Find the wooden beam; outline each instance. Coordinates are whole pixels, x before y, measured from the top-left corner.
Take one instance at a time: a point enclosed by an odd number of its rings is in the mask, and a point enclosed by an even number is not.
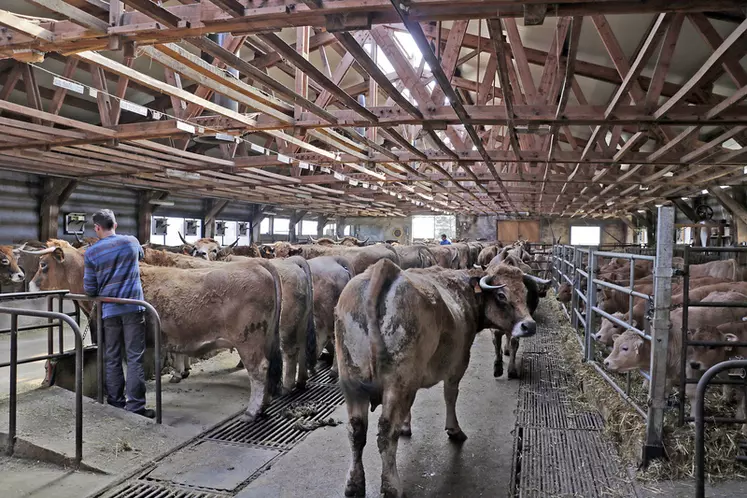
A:
[[[67,3],[62,0],[26,0],[42,8],[61,15],[82,26],[102,33],[106,33],[109,26],[107,22],[92,15],[87,12]]]
[[[695,212],[695,211],[686,201],[679,197],[673,197],[668,199],[689,219],[693,222],[696,223],[700,221],[700,219]]]
[[[709,187],[708,191],[713,197],[717,199],[720,204],[730,212],[733,216],[737,218],[743,223],[747,224],[747,209],[738,203],[730,196],[719,187]]]

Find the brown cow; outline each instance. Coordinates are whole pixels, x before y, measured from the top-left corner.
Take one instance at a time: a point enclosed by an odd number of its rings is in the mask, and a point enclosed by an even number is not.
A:
[[[401,269],[418,268],[426,268],[437,264],[435,257],[431,250],[426,246],[422,244],[415,244],[417,245],[405,246],[395,246],[394,249],[399,258],[399,265]]]
[[[496,245],[491,245],[482,249],[478,255],[476,263],[484,268],[488,266],[492,260],[496,257],[502,246]]]
[[[455,408],[460,382],[468,365],[470,350],[477,332],[489,326],[515,336],[530,336],[536,332],[536,324],[527,310],[523,274],[517,269],[501,265],[486,273],[481,270],[448,270],[437,267],[403,270],[385,259],[353,279],[343,291],[336,310],[335,331],[337,362],[349,416],[352,463],[345,490],[346,496],[365,496],[365,480],[362,456],[366,440],[369,410],[383,405],[378,427],[378,445],[382,461],[381,493],[387,497],[403,497],[404,493],[397,469],[396,454],[400,433],[410,434],[410,410],[418,389],[430,387],[443,380],[446,405],[446,430],[450,439],[461,442],[467,439],[458,422]]]
[[[199,239],[193,244],[189,244],[179,231],[179,236],[185,246],[190,247],[190,254],[195,257],[208,260],[216,260],[221,252],[222,251],[233,249],[239,243],[239,237],[231,244],[229,246],[223,247],[214,238],[203,238]]]
[[[216,265],[210,268],[184,269],[143,265],[140,270],[145,300],[152,304],[159,313],[167,348],[180,353],[199,355],[215,349],[232,347],[236,348],[249,375],[251,391],[245,415],[246,420],[253,420],[269,402],[273,391],[280,379],[281,367],[279,325],[282,299],[280,277],[273,266],[263,260],[254,260],[249,263]],[[84,262],[82,253],[70,247],[51,246],[41,255],[40,267],[32,283],[40,290],[68,289],[76,293],[83,293]]]
[[[428,245],[427,247],[435,259],[437,265],[443,268],[452,269],[456,269],[458,266],[458,259],[459,255],[457,250],[449,245]]]
[[[18,263],[14,254],[14,248],[11,246],[0,246],[0,284],[22,283],[24,281],[25,277],[24,271],[18,266]]]
[[[690,265],[689,272],[691,278],[703,277],[707,276],[734,281],[740,281],[744,280],[744,269],[739,265],[737,261],[733,259],[726,260],[714,261],[702,264],[694,265]]]
[[[349,261],[356,275],[362,273],[370,266],[382,259],[389,259],[399,265],[399,258],[394,248],[387,244],[362,247],[332,246],[308,245],[300,246],[301,255],[308,260],[322,256],[343,256]],[[278,250],[276,248],[276,254],[279,258]]]
[[[349,262],[343,256],[324,256],[307,261],[313,278],[313,298],[314,302],[313,309],[314,323],[316,334],[316,344],[320,350],[326,346],[334,343],[334,310],[342,291],[355,274],[354,270]],[[333,356],[332,374],[337,375],[336,361]]]
[[[361,241],[355,237],[350,236],[346,236],[338,243],[342,246],[353,247],[362,247],[366,246],[367,242],[369,241],[370,237],[365,239],[364,241]]]

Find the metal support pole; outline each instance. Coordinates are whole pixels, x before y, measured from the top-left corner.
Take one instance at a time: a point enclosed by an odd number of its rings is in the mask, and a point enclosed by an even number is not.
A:
[[[104,362],[105,340],[102,315],[103,303],[99,302],[94,303],[95,311],[95,317],[97,340],[97,403],[104,403],[104,385],[105,381]]]
[[[6,453],[9,457],[13,455],[16,439],[16,426],[17,420],[16,416],[17,402],[17,372],[18,350],[17,352],[18,342],[17,332],[18,324],[18,315],[11,315],[10,348],[10,368],[9,407],[9,415],[8,436],[6,448]]]
[[[586,325],[584,337],[585,361],[594,361],[594,345],[593,334],[595,330],[595,314],[592,307],[596,306],[597,298],[597,289],[594,281],[596,274],[598,262],[595,248],[589,247],[589,254],[588,275],[587,282]]]
[[[64,322],[60,321],[59,324],[58,335],[59,333],[60,351],[61,353],[65,350],[63,345],[64,341]],[[57,295],[58,303],[58,312],[63,315],[63,299],[62,295]]]
[[[651,374],[645,444],[643,450],[643,466],[647,465],[651,460],[664,456],[663,436],[664,411],[667,404],[666,376],[670,321],[671,290],[674,229],[674,206],[660,206],[658,210],[658,217],[656,241],[656,257],[654,279],[654,312],[651,347]]]
[[[573,283],[572,288],[572,297],[571,301],[572,319],[572,326],[577,333],[579,324],[578,317],[574,310],[576,310],[578,306],[579,299],[576,290],[579,286],[580,277],[577,271],[580,266],[580,258],[581,252],[574,249],[574,255],[573,262],[574,268],[572,280]]]
[[[686,354],[688,346],[688,339],[687,335],[689,316],[689,289],[690,279],[689,272],[691,251],[689,246],[684,247],[684,261],[683,268],[684,272],[683,279],[682,321],[682,327],[679,332],[682,338],[682,348],[680,370],[680,382],[678,416],[678,426],[684,425],[685,414],[686,382]]]
[[[48,354],[53,354],[54,347],[53,326],[53,320],[50,316],[47,318],[48,328],[47,326],[48,337]],[[51,312],[53,311],[53,296],[47,296],[47,310]]]

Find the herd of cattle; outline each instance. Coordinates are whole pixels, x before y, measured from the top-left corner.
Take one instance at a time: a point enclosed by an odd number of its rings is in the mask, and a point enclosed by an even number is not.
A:
[[[163,341],[169,351],[178,354],[173,380],[185,379],[189,371],[188,357],[223,348],[235,348],[250,379],[250,396],[244,417],[250,421],[259,415],[276,393],[304,387],[324,345],[334,348],[335,366],[348,407],[353,461],[346,487],[346,496],[365,496],[365,482],[361,456],[365,444],[369,410],[382,405],[378,443],[383,463],[382,491],[387,497],[404,495],[395,464],[398,436],[410,434],[410,409],[418,389],[444,381],[447,435],[459,443],[467,438],[458,423],[455,408],[459,385],[468,365],[472,343],[480,330],[491,329],[496,353],[494,376],[503,376],[503,355],[510,355],[508,377],[517,377],[515,361],[519,338],[533,335],[537,330],[532,315],[551,282],[539,277],[549,260],[548,254],[533,254],[529,245],[521,241],[504,248],[500,243],[470,242],[447,245],[368,244],[350,237],[339,243],[325,238],[303,246],[283,242],[262,246],[223,246],[209,238],[171,248],[145,243],[141,277],[145,300],[153,305],[161,317]],[[82,295],[86,241],[78,241],[74,246],[62,240],[49,240],[44,244],[28,242],[15,246],[2,246],[0,283],[29,281],[30,291],[64,289]],[[81,309],[91,314],[90,302],[81,302]]]
[[[725,343],[747,343],[747,307],[733,306],[747,302],[747,274],[735,259],[728,259],[693,265],[688,268],[689,279],[688,296],[689,302],[724,303],[728,306],[689,307],[687,317],[688,341],[711,341]],[[680,385],[682,354],[686,355],[686,374],[688,378],[697,378],[713,365],[737,356],[744,357],[747,349],[739,347],[706,345],[690,346],[683,352],[682,337],[684,286],[683,278],[673,278],[667,362],[667,384],[669,389]],[[604,367],[613,372],[650,371],[651,344],[636,332],[603,317],[598,330],[594,332],[593,338],[603,347],[611,348],[604,362]],[[599,285],[597,306],[610,315],[639,329],[649,328],[651,301],[635,297],[631,318],[629,295]],[[601,264],[597,278],[625,287],[629,286],[631,263],[628,259],[613,259]],[[634,290],[647,295],[653,295],[654,284],[651,261],[635,260],[633,270],[635,277]],[[573,288],[566,282],[559,287],[557,299],[566,303],[571,302]],[[747,398],[738,394],[737,418],[747,418]],[[693,397],[695,384],[688,384],[686,390],[694,414]],[[684,264],[680,258],[675,258],[674,267]],[[580,282],[586,294],[586,281]],[[747,424],[742,431],[747,433]]]

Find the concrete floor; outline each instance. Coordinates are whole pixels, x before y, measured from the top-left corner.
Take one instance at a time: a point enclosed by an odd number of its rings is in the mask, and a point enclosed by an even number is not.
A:
[[[461,447],[450,442],[444,430],[445,410],[441,385],[419,391],[412,412],[412,438],[401,438],[398,450],[398,468],[408,497],[509,497],[512,491],[511,481],[516,403],[519,381],[492,378],[493,348],[490,335],[484,333],[479,335],[473,346],[470,365],[461,383],[457,409],[460,425],[469,438]],[[346,424],[331,428],[317,429],[236,496],[247,498],[343,497],[344,486],[351,457]],[[364,465],[366,472],[367,497],[379,497],[381,462],[376,444],[376,435],[380,408],[369,416],[368,443],[364,452]],[[337,420],[347,421],[347,412],[344,406],[331,415]]]

